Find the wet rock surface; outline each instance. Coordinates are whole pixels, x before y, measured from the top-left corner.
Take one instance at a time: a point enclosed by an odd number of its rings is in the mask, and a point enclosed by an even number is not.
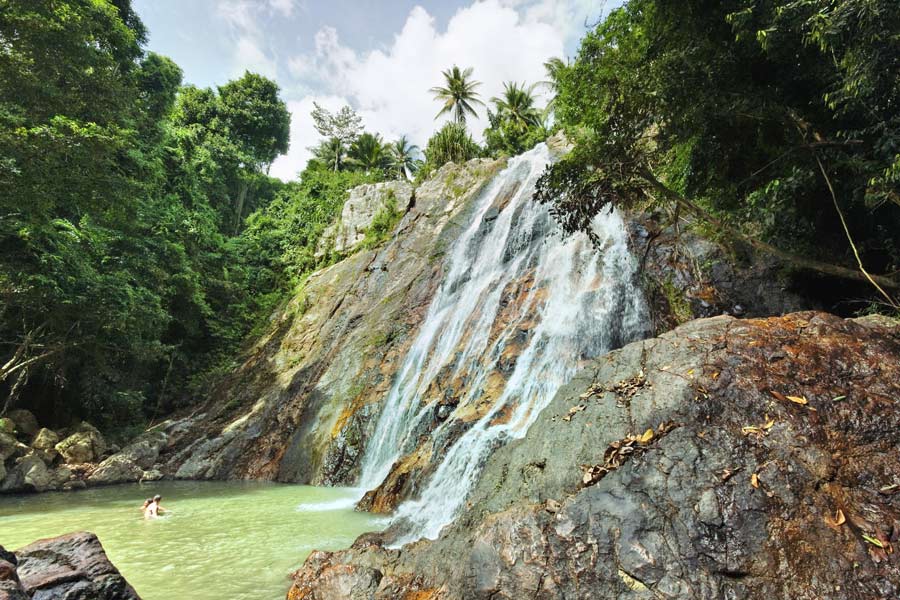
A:
[[[349,551],[313,554],[295,575],[291,599],[378,598],[690,598],[867,599],[900,597],[900,329],[894,321],[874,319],[846,320],[822,313],[807,312],[756,320],[721,317],[693,321],[657,338],[634,343],[593,362],[555,397],[523,439],[510,442],[493,453],[462,514],[434,541],[419,541],[396,551],[384,548],[404,527],[400,522],[384,533],[362,536]]]
[[[383,399],[440,282],[444,254],[461,231],[476,196],[504,162],[480,159],[461,165],[448,164],[416,189],[414,203],[408,208],[389,241],[376,250],[360,251],[312,275],[297,296],[272,318],[270,330],[248,353],[243,364],[215,389],[202,417],[198,417],[160,453],[161,470],[168,476],[189,479],[247,478],[330,485],[353,482],[359,472],[359,458],[375,423]],[[398,192],[398,210],[407,209]]]
[[[12,553],[0,548],[0,600],[140,600],[137,594],[108,559],[97,537],[92,533],[80,532],[35,542]]]

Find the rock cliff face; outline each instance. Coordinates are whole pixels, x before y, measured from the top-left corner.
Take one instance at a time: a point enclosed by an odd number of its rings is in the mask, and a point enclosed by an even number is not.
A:
[[[635,343],[594,361],[557,394],[523,439],[511,442],[492,453],[462,515],[434,541],[420,541],[392,551],[384,546],[405,533],[401,522],[382,534],[362,536],[349,551],[313,554],[294,576],[291,600],[422,598],[438,599],[477,598],[773,598],[797,600],[894,598],[900,591],[900,325],[879,319],[844,320],[822,313],[808,312],[755,320],[718,317],[691,322],[657,338]]]
[[[329,249],[339,253],[348,252],[363,240],[368,229],[379,211],[386,210],[406,212],[413,201],[413,185],[406,181],[390,181],[374,184],[361,185],[353,189],[344,205],[339,219],[324,232],[318,251],[324,255]]]
[[[444,254],[465,223],[474,198],[504,163],[477,159],[464,165],[447,165],[415,190],[415,200],[398,225],[391,240],[378,250],[358,251],[339,263],[314,274],[284,309],[274,316],[269,333],[254,346],[243,365],[219,386],[205,412],[191,420],[170,424],[172,446],[162,454],[164,472],[179,478],[250,478],[319,484],[351,483],[358,475],[362,446],[375,424],[372,417],[411,341],[410,335],[419,327],[442,273]],[[409,186],[404,182],[395,185],[399,209],[405,209],[401,196],[409,199]],[[369,197],[372,185],[362,192],[353,192],[360,198]]]

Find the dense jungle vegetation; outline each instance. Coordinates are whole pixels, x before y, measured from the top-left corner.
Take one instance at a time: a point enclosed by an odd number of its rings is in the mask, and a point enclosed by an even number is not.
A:
[[[454,122],[422,153],[404,137],[390,143],[364,130],[361,120],[348,106],[333,114],[317,106],[312,116],[323,140],[297,181],[284,183],[267,175],[270,164],[288,149],[290,116],[274,81],[250,72],[213,90],[182,85],[182,70],[168,58],[144,50],[147,32],[128,0],[10,0],[0,4],[0,338],[0,413],[12,407],[28,407],[49,423],[85,417],[107,429],[139,424],[200,400],[208,382],[233,365],[242,341],[309,272],[340,257],[316,251],[323,229],[336,218],[350,188],[362,183],[414,176],[425,161],[427,173],[449,160],[463,160],[488,153]],[[451,77],[442,103],[451,107],[472,97],[477,83],[466,73],[462,95]],[[502,150],[504,135],[499,135],[495,154]]]
[[[705,1],[632,0],[614,12],[583,39],[577,58],[556,70],[556,116],[577,145],[573,154],[550,169],[539,185],[538,198],[549,204],[567,230],[588,230],[591,217],[608,204],[649,207],[690,218],[724,241],[743,241],[774,256],[788,268],[822,274],[833,287],[862,282],[845,293],[880,310],[896,311],[900,274],[900,6],[894,0],[841,0]]]
[[[778,258],[789,269],[818,273],[837,287],[851,281],[859,309],[896,310],[900,278],[900,10],[894,0],[686,0],[631,0],[587,33],[574,60],[548,59],[545,82],[505,82],[503,94],[483,102],[472,70],[453,66],[442,73],[444,85],[432,88],[440,119],[449,116],[421,150],[404,137],[389,142],[368,131],[350,106],[332,113],[317,105],[311,115],[321,140],[293,140],[312,147],[314,157],[295,181],[284,183],[267,175],[271,163],[288,149],[290,116],[276,83],[252,72],[211,90],[183,85],[181,69],[169,59],[145,50],[147,33],[128,0],[8,0],[0,5],[0,408],[28,407],[45,419],[88,418],[107,428],[140,424],[201,400],[208,383],[233,366],[241,346],[308,273],[341,258],[318,247],[323,230],[337,217],[350,187],[395,178],[422,179],[447,162],[520,154],[563,127],[576,149],[543,176],[537,193],[568,231],[588,230],[592,216],[609,204],[647,208],[692,222],[723,241],[748,243]],[[488,119],[483,145],[473,140],[467,120],[483,109]]]

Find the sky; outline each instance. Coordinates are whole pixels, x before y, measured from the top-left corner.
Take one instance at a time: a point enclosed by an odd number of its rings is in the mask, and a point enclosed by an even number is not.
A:
[[[440,107],[428,89],[443,83],[441,72],[455,64],[474,68],[473,78],[483,83],[477,90],[485,102],[501,93],[504,81],[533,83],[545,79],[544,62],[551,57],[574,57],[581,37],[607,11],[622,0],[421,0],[417,2],[405,0],[134,0],[133,4],[149,31],[148,49],[170,57],[183,68],[185,82],[203,87],[221,85],[249,70],[275,79],[292,115],[290,151],[274,162],[269,173],[284,180],[294,180],[312,154],[309,149],[320,141],[310,116],[314,101],[332,111],[348,103],[362,116],[366,130],[379,133],[389,142],[405,134],[421,148],[446,118],[434,119]],[[478,140],[487,124],[484,108],[478,120],[469,122],[469,129]]]

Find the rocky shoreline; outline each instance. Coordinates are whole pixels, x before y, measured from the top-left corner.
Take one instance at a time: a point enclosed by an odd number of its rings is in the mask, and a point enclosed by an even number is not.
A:
[[[108,559],[98,538],[92,533],[79,532],[37,541],[12,553],[0,546],[0,600],[140,600],[139,596]]]
[[[401,522],[382,534],[364,535],[347,551],[313,553],[295,576],[289,600],[473,599],[686,598],[872,599],[898,597],[900,587],[900,326],[880,318],[843,319],[822,313],[808,312],[764,319],[740,320],[728,317],[695,320],[657,338],[636,342],[596,360],[559,393],[525,437],[511,442],[493,453],[462,514],[433,541],[423,540],[396,550],[387,548],[403,527]]]
[[[139,436],[122,448],[107,444],[101,432],[88,423],[82,422],[70,428],[56,431],[39,426],[33,414],[26,410],[12,410],[0,422],[0,493],[22,493],[80,489],[86,487],[130,482],[159,480],[164,477],[157,464],[160,453],[169,443],[171,438],[162,427]]]

